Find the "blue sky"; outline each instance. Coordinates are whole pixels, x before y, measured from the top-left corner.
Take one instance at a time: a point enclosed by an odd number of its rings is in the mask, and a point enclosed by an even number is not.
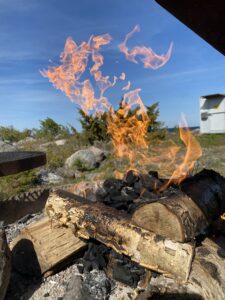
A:
[[[160,101],[160,120],[164,121],[167,126],[171,127],[178,124],[182,111],[186,114],[187,120],[190,126],[195,126],[199,124],[199,96],[219,92],[225,92],[225,57],[218,52],[162,8],[153,0],[81,0],[0,0],[0,113],[0,126],[13,125],[19,129],[39,127],[39,121],[49,116],[60,123],[65,124],[69,123],[80,129],[76,105],[72,103],[58,90],[54,89],[47,79],[42,77],[39,71],[45,69],[50,65],[50,58],[54,64],[59,64],[59,55],[63,49],[66,38],[70,35],[78,44],[83,40],[87,41],[91,34],[97,35],[107,33],[111,35],[113,39],[112,43],[104,48],[105,63],[102,69],[103,74],[117,75],[124,71],[130,80],[133,88],[141,88],[141,97],[146,106],[156,101]],[[136,23],[140,25],[141,31],[133,36],[128,42],[128,46],[141,45],[153,48],[156,53],[167,53],[170,42],[174,43],[171,59],[165,66],[158,70],[144,69],[142,64],[135,64],[125,59],[123,54],[119,52],[117,45],[123,41],[125,34],[132,30]],[[113,90],[109,91],[107,95],[115,108],[122,96],[121,85]]]

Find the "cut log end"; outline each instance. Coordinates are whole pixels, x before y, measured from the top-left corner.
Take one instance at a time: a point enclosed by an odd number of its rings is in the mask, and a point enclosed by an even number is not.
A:
[[[177,194],[167,198],[160,199],[156,202],[145,204],[137,209],[132,216],[132,221],[139,226],[168,238],[175,241],[181,242],[185,242],[190,241],[195,239],[198,234],[203,232],[208,225],[208,223],[203,213],[197,205],[187,196],[183,193],[179,192]]]

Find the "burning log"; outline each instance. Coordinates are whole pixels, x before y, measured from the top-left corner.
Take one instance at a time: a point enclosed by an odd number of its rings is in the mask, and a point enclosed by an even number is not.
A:
[[[205,232],[207,226],[225,212],[225,179],[217,173],[211,170],[203,170],[203,171],[190,178],[186,179],[181,185],[180,187],[183,192],[178,192],[171,196],[162,198],[154,202],[144,204],[135,210],[132,217],[132,221],[139,226],[176,241],[183,242],[193,240],[198,235]]]
[[[180,186],[181,190],[191,198],[202,211],[206,217],[208,221],[212,222],[219,218],[225,211],[225,178],[215,171],[205,169],[200,172],[194,176],[186,179]]]
[[[80,197],[65,191],[59,190],[50,194],[45,209],[49,217],[54,221],[63,226],[67,226],[71,227],[75,235],[85,239],[94,238],[108,246],[117,252],[129,256],[132,260],[145,267],[175,278],[181,281],[186,281],[189,275],[194,249],[194,245],[190,243],[181,244],[162,237],[158,235],[133,224],[128,215],[110,207],[108,207],[101,203],[91,203]]]
[[[132,221],[137,225],[146,229],[154,232],[175,241],[182,242],[189,241],[194,239],[196,235],[203,232],[206,227],[207,227],[208,223],[203,213],[195,203],[188,196],[181,192],[178,192],[177,194],[167,197],[162,198],[156,201],[157,202],[147,203],[142,205],[136,209],[132,216]]]

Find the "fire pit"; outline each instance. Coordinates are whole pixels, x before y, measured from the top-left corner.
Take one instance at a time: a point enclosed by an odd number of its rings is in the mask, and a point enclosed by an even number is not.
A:
[[[225,289],[224,252],[223,224],[220,216],[225,210],[224,194],[225,178],[210,170],[204,170],[194,176],[187,178],[181,185],[172,184],[163,191],[159,191],[164,182],[154,171],[144,175],[130,170],[121,180],[113,178],[103,182],[89,183],[87,193],[83,184],[77,184],[65,190],[56,190],[51,192],[46,203],[42,202],[46,212],[28,216],[19,221],[21,232],[15,239],[11,234],[13,226],[8,225],[6,229],[13,257],[13,276],[18,279],[14,284],[20,292],[21,297],[25,291],[21,287],[29,285],[26,278],[38,278],[42,276],[58,279],[53,274],[69,265],[73,265],[67,270],[77,269],[76,273],[70,275],[68,286],[73,283],[74,288],[70,287],[70,293],[77,293],[76,287],[83,296],[95,299],[107,299],[115,293],[118,300],[118,286],[130,286],[130,290],[137,299],[147,299],[151,297],[162,295],[180,299],[187,297],[195,299],[223,299]],[[7,295],[9,300],[15,288],[12,281]],[[16,282],[20,282],[19,288]],[[34,293],[40,294],[38,290]]]

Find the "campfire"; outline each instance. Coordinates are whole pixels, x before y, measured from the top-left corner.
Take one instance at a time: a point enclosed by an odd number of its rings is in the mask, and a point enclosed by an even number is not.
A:
[[[132,85],[125,72],[111,77],[103,75],[101,69],[104,59],[101,49],[113,40],[109,34],[98,36],[91,36],[89,40],[79,45],[70,38],[67,39],[64,50],[60,57],[62,63],[41,72],[54,86],[62,91],[87,114],[99,115],[107,111],[107,126],[112,142],[117,168],[111,179],[78,184],[66,189],[51,190],[48,196],[40,202],[40,209],[44,209],[37,220],[26,226],[10,243],[15,267],[19,273],[48,277],[64,266],[75,262],[86,280],[83,286],[84,299],[98,299],[97,292],[84,289],[92,270],[104,270],[109,282],[101,299],[109,299],[114,281],[133,287],[133,298],[144,299],[166,294],[172,297],[189,295],[196,299],[223,299],[225,291],[224,277],[225,278],[223,238],[223,222],[221,217],[225,211],[225,178],[211,170],[203,170],[195,175],[192,173],[195,163],[200,157],[202,153],[201,147],[190,131],[184,117],[180,129],[180,137],[186,148],[183,155],[180,146],[173,143],[165,148],[159,143],[151,154],[151,143],[147,136],[147,127],[149,119],[138,88],[131,90]],[[118,47],[128,60],[134,63],[143,63],[144,67],[156,70],[168,62],[172,53],[172,43],[165,55],[156,54],[151,48],[136,46],[131,49],[127,46],[129,39],[141,29],[136,25]],[[106,96],[106,90],[127,80],[121,89],[124,93],[121,107],[116,112]],[[148,169],[151,164],[158,164],[158,172]],[[121,172],[120,165],[121,161],[126,161],[126,170]],[[26,264],[26,259],[37,262],[32,268]],[[131,108],[136,111],[133,115],[128,114]]]

